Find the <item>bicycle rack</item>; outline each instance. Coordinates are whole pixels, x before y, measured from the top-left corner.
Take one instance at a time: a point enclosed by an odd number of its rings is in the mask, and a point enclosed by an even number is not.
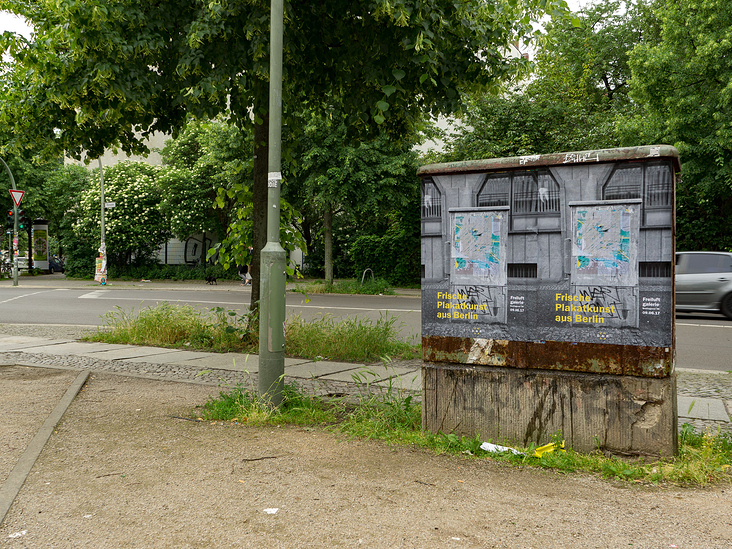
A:
[[[362,275],[361,285],[363,285],[365,277],[367,272],[370,272],[371,274],[371,278],[372,282],[376,282],[375,281],[374,275],[372,269],[368,268],[366,269],[365,269]]]

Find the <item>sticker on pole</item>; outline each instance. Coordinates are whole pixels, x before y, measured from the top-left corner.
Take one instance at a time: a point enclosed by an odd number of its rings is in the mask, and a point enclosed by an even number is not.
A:
[[[282,179],[281,172],[268,172],[268,188],[279,188],[279,183]]]
[[[11,196],[16,207],[19,207],[25,193],[25,191],[21,190],[10,189],[9,192]]]

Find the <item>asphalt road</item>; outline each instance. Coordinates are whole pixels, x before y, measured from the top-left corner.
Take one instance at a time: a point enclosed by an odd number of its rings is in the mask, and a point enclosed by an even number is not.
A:
[[[0,323],[97,325],[104,324],[105,315],[117,312],[131,312],[163,302],[187,304],[204,310],[220,307],[242,313],[247,310],[250,299],[250,288],[233,283],[223,283],[216,286],[180,283],[112,283],[104,288],[90,281],[68,281],[60,274],[33,278],[21,278],[19,286],[13,287],[11,281],[0,281]],[[373,323],[382,318],[393,318],[404,339],[420,338],[420,300],[418,295],[378,296],[315,294],[304,295],[293,292],[287,292],[287,315],[300,315],[305,321],[321,316],[369,318]],[[724,371],[732,370],[732,322],[720,315],[678,313],[676,326],[677,346],[677,367]]]
[[[112,283],[104,287],[92,282],[66,281],[59,274],[31,279],[20,279],[19,286],[13,287],[8,280],[0,282],[0,322],[24,324],[48,324],[103,325],[107,315],[130,313],[165,302],[190,305],[203,311],[219,307],[243,313],[247,311],[251,297],[251,287],[242,287],[237,283],[224,283],[214,286],[199,284],[172,283],[168,285],[137,283]],[[382,319],[393,319],[403,339],[420,338],[420,300],[418,296],[381,296],[318,294],[305,295],[288,291],[286,304],[288,317],[298,315],[307,321],[321,316],[369,318],[374,323]]]

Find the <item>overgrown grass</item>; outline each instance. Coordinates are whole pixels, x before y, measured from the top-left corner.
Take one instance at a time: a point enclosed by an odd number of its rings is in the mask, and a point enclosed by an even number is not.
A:
[[[381,295],[395,295],[394,290],[389,286],[388,282],[382,279],[365,279],[362,285],[360,280],[350,279],[344,279],[342,280],[337,280],[332,284],[328,284],[322,280],[317,280],[296,285],[292,291],[308,294],[323,293],[350,294]]]
[[[413,400],[415,395],[387,383],[378,385],[374,382],[382,378],[374,370],[363,370],[353,378],[362,389],[356,404],[340,399],[327,399],[301,394],[296,387],[286,387],[283,407],[277,410],[260,403],[255,394],[238,387],[207,402],[193,414],[203,419],[253,424],[280,424],[313,425],[352,437],[381,440],[391,444],[418,447],[440,454],[454,454],[470,459],[488,459],[514,465],[551,469],[567,473],[589,473],[608,479],[647,484],[670,484],[682,486],[698,486],[732,482],[732,435],[715,432],[698,433],[685,424],[680,437],[678,454],[674,458],[650,461],[630,460],[597,452],[585,454],[571,450],[561,451],[561,433],[556,433],[550,442],[552,450],[536,457],[534,444],[526,448],[518,447],[519,455],[509,452],[494,453],[481,449],[482,438],[461,437],[450,433],[433,434],[421,430],[421,405]]]
[[[178,305],[163,303],[155,307],[126,311],[119,307],[105,315],[103,329],[84,339],[111,343],[158,346],[222,352],[258,353],[258,328],[257,319],[248,314],[240,315],[235,312],[218,307],[202,312],[187,305]],[[405,359],[419,358],[420,354],[420,345],[403,342],[399,336],[395,317],[384,315],[374,323],[368,319],[349,319],[338,321],[326,315],[308,323],[298,316],[291,317],[286,324],[286,351],[288,355],[312,359],[360,362],[374,362],[386,357]]]
[[[119,307],[104,316],[104,326],[96,333],[85,338],[86,340],[113,343],[210,350],[218,352],[251,352],[257,348],[256,321],[247,315],[239,315],[234,311],[228,311],[219,307],[203,312],[186,305],[176,305],[164,302],[157,306],[142,309],[135,314],[135,310],[126,311]]]
[[[210,398],[196,413],[197,418],[209,420],[221,420],[254,425],[272,424],[313,425],[324,425],[333,423],[338,420],[338,408],[327,404],[321,399],[306,396],[294,385],[285,385],[282,394],[282,405],[277,409],[265,404],[252,392],[243,387],[239,386],[228,392],[222,391],[218,398]]]
[[[299,316],[294,316],[289,319],[285,331],[287,353],[294,356],[312,359],[322,359],[357,362],[374,362],[386,357],[404,359],[411,359],[420,357],[420,346],[404,342],[400,339],[396,325],[397,317],[382,315],[374,324],[370,319],[350,318],[338,322],[329,316],[323,316],[311,321],[305,321]]]

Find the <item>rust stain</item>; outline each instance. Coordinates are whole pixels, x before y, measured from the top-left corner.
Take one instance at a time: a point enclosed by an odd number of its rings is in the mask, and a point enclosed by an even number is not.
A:
[[[424,336],[422,342],[424,361],[435,362],[508,367],[522,369],[539,369],[621,375],[655,378],[665,378],[672,374],[673,349],[669,347],[657,347],[548,341],[544,342],[531,342],[435,336]]]

